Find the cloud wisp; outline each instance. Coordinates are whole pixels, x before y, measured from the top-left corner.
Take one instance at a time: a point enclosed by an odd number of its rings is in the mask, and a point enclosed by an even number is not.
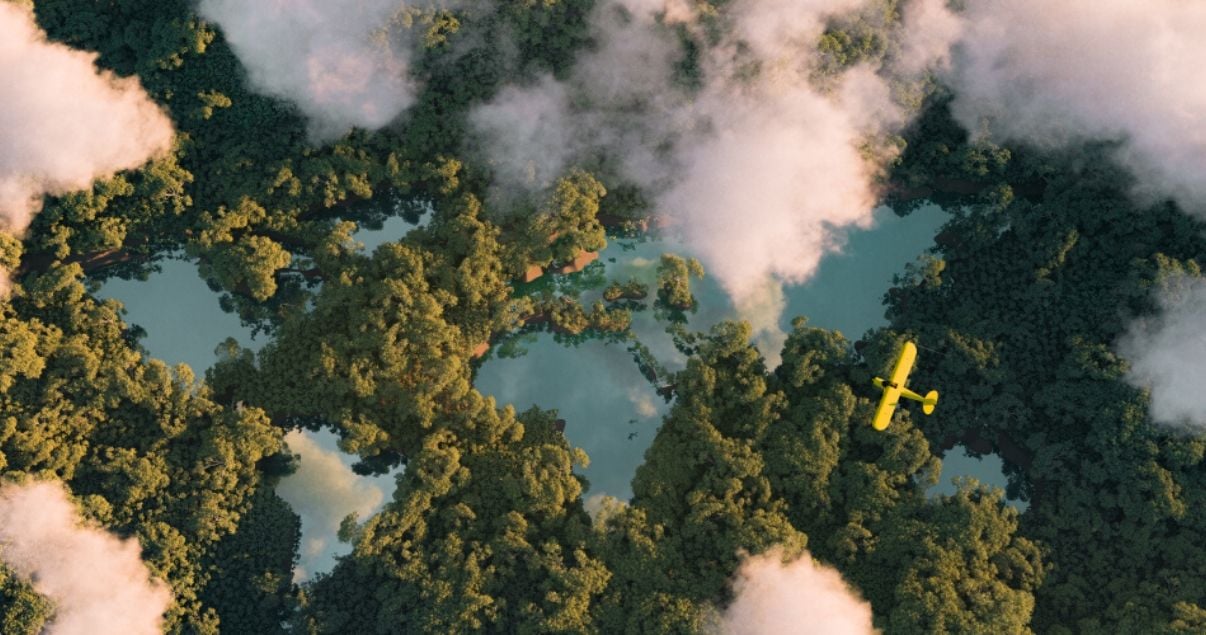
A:
[[[1135,321],[1118,344],[1118,353],[1132,364],[1126,378],[1132,385],[1150,390],[1152,418],[1157,422],[1168,426],[1201,432],[1206,431],[1206,394],[1200,388],[1206,381],[1206,319],[1206,280],[1197,277],[1177,276],[1165,280],[1158,294],[1161,312],[1155,316]]]
[[[152,579],[141,557],[141,547],[136,539],[123,540],[99,528],[91,527],[81,521],[63,485],[50,482],[35,482],[24,485],[8,484],[0,488],[0,559],[20,576],[32,580],[34,590],[54,602],[55,614],[45,630],[51,635],[148,635],[161,633],[162,616],[172,602],[171,592],[163,583]]]
[[[972,0],[960,17],[964,27],[946,79],[957,95],[952,107],[958,121],[973,132],[990,133],[994,138],[1050,147],[1094,139],[1117,140],[1116,157],[1139,179],[1135,190],[1141,200],[1171,197],[1189,211],[1206,215],[1206,173],[1198,167],[1206,163],[1206,85],[1198,79],[1206,58],[1206,4],[1168,0],[1146,2],[1071,0],[1061,2]]]
[[[409,74],[412,43],[401,20],[405,5],[397,0],[357,0],[353,2],[330,2],[322,0],[202,0],[198,9],[202,16],[218,24],[231,46],[247,69],[251,83],[258,92],[292,101],[309,120],[311,135],[320,141],[336,138],[356,127],[375,131],[389,123],[415,100],[416,87]]]

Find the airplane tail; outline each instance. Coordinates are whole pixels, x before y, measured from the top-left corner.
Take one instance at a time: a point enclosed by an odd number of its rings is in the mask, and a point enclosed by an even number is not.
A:
[[[922,407],[924,414],[929,415],[934,411],[938,400],[938,391],[934,390],[930,390],[925,396]]]

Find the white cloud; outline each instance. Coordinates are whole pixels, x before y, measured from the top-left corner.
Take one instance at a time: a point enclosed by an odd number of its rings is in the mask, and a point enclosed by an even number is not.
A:
[[[965,30],[947,79],[957,92],[952,112],[969,131],[989,131],[994,137],[1051,147],[1086,139],[1108,139],[1122,142],[1116,156],[1139,177],[1138,195],[1171,197],[1193,212],[1206,213],[1206,172],[1198,167],[1206,163],[1206,84],[1199,80],[1206,57],[1206,4],[1176,0],[1129,1],[1125,0],[1012,0],[1008,2],[971,0],[963,15]]]
[[[469,120],[475,131],[474,142],[484,145],[487,160],[494,172],[494,178],[502,188],[534,192],[548,187],[564,174],[575,153],[580,150],[569,116],[565,86],[546,75],[531,87],[507,86],[490,101],[471,110]]]
[[[726,635],[777,635],[785,633],[828,635],[868,635],[874,633],[871,607],[848,587],[836,570],[813,562],[808,552],[786,565],[782,561],[782,551],[773,549],[761,555],[747,558],[742,564],[733,583],[735,598],[722,616],[720,631]]]
[[[56,482],[36,482],[25,485],[6,485],[0,488],[0,559],[23,577],[33,580],[33,588],[55,604],[55,613],[46,630],[51,635],[139,635],[160,633],[163,615],[173,601],[170,591],[162,582],[152,580],[141,558],[141,547],[136,539],[122,540],[100,528],[89,527],[81,521],[63,486]]]
[[[963,22],[947,8],[947,0],[911,0],[902,9],[902,40],[893,62],[894,69],[905,74],[921,73],[928,68],[945,69],[949,67],[951,48],[963,33]]]
[[[110,176],[118,171],[138,167],[153,156],[170,149],[173,133],[170,120],[143,90],[137,78],[120,78],[95,66],[96,55],[47,41],[45,33],[37,26],[29,9],[10,2],[0,2],[0,231],[21,236],[41,206],[41,196],[87,189],[98,178]]]
[[[1118,352],[1132,364],[1127,376],[1128,382],[1139,387],[1149,388],[1151,392],[1151,416],[1158,422],[1178,427],[1187,426],[1198,431],[1206,430],[1206,392],[1200,388],[1206,383],[1206,302],[1206,282],[1200,278],[1176,277],[1166,280],[1158,296],[1162,310],[1159,315],[1132,323],[1127,334],[1119,341]]]
[[[659,414],[659,405],[654,399],[654,394],[647,384],[637,384],[629,387],[627,391],[627,397],[630,403],[633,405],[638,416],[642,418],[653,418]]]
[[[329,2],[321,0],[201,0],[199,11],[205,18],[216,22],[248,71],[252,85],[261,92],[293,101],[308,118],[312,135],[322,140],[337,137],[356,127],[373,130],[385,126],[415,100],[415,85],[409,75],[412,44],[407,30],[401,23],[401,12],[407,6],[398,0],[356,0],[352,2]]]

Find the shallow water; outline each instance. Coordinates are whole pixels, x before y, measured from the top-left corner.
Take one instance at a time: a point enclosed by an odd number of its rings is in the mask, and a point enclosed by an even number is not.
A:
[[[479,370],[474,384],[485,394],[523,410],[533,405],[555,409],[566,422],[566,434],[572,444],[585,449],[592,462],[579,472],[590,481],[589,495],[605,494],[625,500],[631,496],[630,482],[668,407],[641,374],[624,345],[589,341],[570,348],[557,343],[552,335],[541,332],[521,344],[527,353],[517,358],[490,357]],[[792,318],[806,314],[809,325],[838,330],[854,341],[870,329],[885,325],[883,298],[894,277],[932,245],[934,235],[946,216],[938,207],[929,205],[902,219],[885,208],[878,210],[873,229],[851,232],[842,252],[824,257],[814,278],[805,284],[785,288],[785,309],[776,324],[782,332],[790,331]],[[576,275],[609,281],[637,278],[653,287],[658,260],[663,252],[691,255],[681,245],[659,239],[642,242],[613,240],[599,258],[601,272],[588,270]],[[689,328],[700,332],[723,320],[743,317],[712,277],[691,281],[699,308],[687,315]],[[685,362],[651,309],[634,313],[633,331],[669,371],[680,370]],[[983,482],[1005,486],[999,463],[951,460],[944,471],[945,481],[953,474],[973,475]],[[777,358],[779,339],[767,336],[763,353]],[[584,294],[586,303],[599,295],[597,291]]]
[[[250,329],[243,326],[236,315],[222,311],[218,304],[218,295],[209,289],[198,273],[197,267],[193,262],[184,260],[166,260],[159,264],[161,271],[150,275],[146,281],[113,279],[106,281],[96,293],[96,297],[117,299],[125,305],[127,322],[141,326],[147,332],[141,343],[150,355],[172,365],[183,363],[189,365],[199,377],[216,361],[215,348],[228,337],[234,337],[241,346],[257,350],[264,344],[264,338],[252,339]]]
[[[997,454],[989,454],[982,457],[974,457],[962,446],[957,445],[946,452],[942,460],[942,472],[939,483],[927,491],[928,496],[949,495],[955,494],[956,488],[953,479],[961,476],[972,477],[982,484],[1005,490],[1008,481],[1003,471],[1003,460]],[[1006,499],[1007,503],[1022,511],[1028,508],[1028,502],[1014,499]]]
[[[301,536],[298,563],[294,571],[294,581],[309,579],[315,574],[329,571],[334,567],[337,557],[351,552],[351,544],[338,542],[339,523],[349,514],[355,513],[361,523],[381,509],[394,490],[394,475],[363,477],[352,472],[353,456],[338,450],[336,433],[324,431],[292,431],[286,437],[290,450],[299,457],[299,468],[295,473],[281,480],[276,489],[277,494],[291,506],[301,519]]]
[[[589,340],[572,347],[560,344],[545,332],[517,342],[527,353],[517,358],[498,358],[496,350],[479,370],[475,384],[483,393],[523,410],[533,405],[556,409],[566,421],[566,436],[591,456],[590,466],[579,470],[591,483],[589,495],[607,494],[624,500],[631,496],[630,481],[668,407],[641,374],[624,345]],[[945,214],[931,206],[902,219],[882,209],[873,229],[851,233],[842,253],[826,256],[811,282],[787,289],[780,329],[789,330],[792,316],[807,315],[812,326],[836,329],[855,340],[871,328],[884,325],[882,299],[894,276],[926,249]],[[122,301],[127,309],[126,321],[142,326],[148,332],[142,343],[150,354],[171,364],[186,363],[199,375],[215,361],[214,347],[230,336],[243,346],[258,349],[265,339],[254,339],[234,315],[223,312],[192,262],[171,260],[145,281],[110,280],[96,294]],[[351,510],[364,511],[376,488],[387,500],[393,487],[390,475],[375,480],[342,473],[332,461],[350,465],[352,457],[337,452],[334,433],[305,433],[307,441],[300,441],[311,455],[311,465],[323,463],[328,473],[307,497],[298,495],[295,485],[314,479],[310,471],[289,477],[278,489],[303,517],[302,561],[296,575],[303,578],[328,569],[337,555],[350,549],[334,538],[339,521]],[[650,239],[644,242],[612,241],[593,272],[607,279],[655,281],[658,257],[667,251],[689,256],[678,244]],[[700,307],[686,316],[691,330],[705,330],[721,320],[738,317],[736,309],[712,278],[692,282]],[[669,371],[680,369],[685,361],[650,309],[634,313],[634,332]],[[942,482],[930,494],[952,493],[951,475],[971,475],[985,483],[1004,487],[999,459],[972,460],[957,449],[948,452]],[[370,251],[381,243],[399,238],[415,226],[393,216],[378,230],[361,230],[353,236]],[[600,294],[596,289],[583,294],[588,302]]]

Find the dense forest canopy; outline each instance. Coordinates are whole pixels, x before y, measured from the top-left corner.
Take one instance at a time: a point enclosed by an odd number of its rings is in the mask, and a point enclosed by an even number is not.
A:
[[[67,632],[87,614],[106,632],[238,633],[549,632],[700,632],[757,624],[783,607],[759,580],[795,587],[800,620],[823,598],[855,632],[1206,633],[1206,407],[1167,383],[1202,368],[1177,357],[1178,338],[1201,338],[1199,307],[1204,232],[1200,102],[1170,81],[1206,55],[1202,11],[1168,0],[1141,9],[1116,3],[962,0],[826,0],[819,2],[560,0],[469,3],[2,0],[0,20],[0,266],[6,273],[0,320],[0,632]],[[537,331],[571,347],[593,337],[625,348],[669,408],[624,501],[584,502],[586,454],[572,446],[555,411],[496,403],[473,386],[479,365]],[[904,215],[928,200],[950,213],[929,252],[899,275],[884,299],[888,325],[850,338],[797,320],[777,340],[766,332],[779,318],[782,285],[807,280],[848,229],[869,227],[878,202]],[[226,309],[269,340],[257,353],[228,340],[204,375],[150,358],[117,302],[93,295],[105,279],[145,277],[168,258],[189,258]],[[375,516],[345,519],[339,533],[353,551],[313,581],[295,581],[301,520],[274,488],[298,467],[284,435],[293,430],[334,430],[363,475],[401,470],[392,496]],[[868,426],[878,396],[869,379],[885,371],[906,339],[924,347],[915,374],[943,391],[938,412],[924,420],[903,407],[884,433]],[[597,255],[611,241],[660,232],[678,236],[689,254],[664,254],[653,284],[605,277]],[[964,480],[952,496],[926,497],[954,445],[1005,459],[1009,496],[1029,502],[1021,513],[998,490]],[[716,278],[745,318],[693,333],[691,282],[707,274]],[[687,361],[672,372],[631,329],[633,312],[651,310]],[[86,544],[114,558],[48,558],[24,520],[45,512],[66,545]],[[422,226],[367,253],[352,236],[396,216],[426,218]],[[116,575],[112,597],[85,584],[89,562]],[[1138,38],[1132,58],[1115,44]]]

